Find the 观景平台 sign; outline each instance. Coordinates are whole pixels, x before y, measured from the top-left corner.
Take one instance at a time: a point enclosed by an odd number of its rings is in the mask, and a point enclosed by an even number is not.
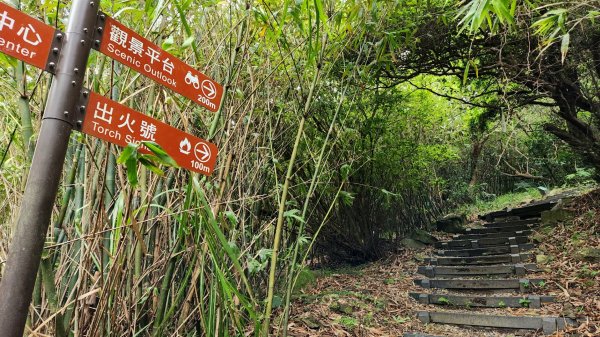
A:
[[[55,29],[48,25],[35,19],[16,9],[0,1],[0,52],[16,58],[41,69],[45,69],[54,37]]]
[[[215,81],[204,74],[196,70],[120,23],[104,14],[99,14],[105,26],[99,31],[103,32],[99,47],[99,51],[125,65],[203,106],[212,111],[217,111],[220,106],[223,93],[223,87]]]
[[[205,140],[191,135],[127,107],[98,94],[90,92],[82,128],[82,132],[96,137],[117,145],[124,147],[131,143],[138,143],[142,141],[153,141],[160,145],[180,166],[205,175],[210,175],[214,168],[218,150],[215,145]]]

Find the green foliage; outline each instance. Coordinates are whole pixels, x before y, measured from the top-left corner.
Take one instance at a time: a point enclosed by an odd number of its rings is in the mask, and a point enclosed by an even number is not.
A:
[[[59,193],[60,216],[54,220],[41,270],[42,278],[29,323],[39,335],[195,335],[200,331],[207,336],[261,334],[268,332],[269,306],[289,314],[287,286],[296,290],[313,283],[314,277],[304,264],[316,254],[323,263],[344,261],[355,264],[383,256],[398,239],[458,206],[479,213],[539,197],[538,180],[514,179],[510,174],[527,173],[541,177],[545,186],[586,183],[596,174],[582,165],[579,156],[543,131],[544,125],[562,120],[549,118],[548,108],[521,107],[506,96],[524,88],[489,77],[489,55],[456,32],[456,6],[446,1],[261,1],[100,1],[105,12],[225,86],[223,109],[211,113],[98,53],[92,53],[85,79],[93,90],[190,133],[207,138],[220,147],[215,173],[209,177],[167,168],[178,166],[164,150],[150,141],[128,146],[120,152],[103,142],[75,132],[67,156],[65,180]],[[33,67],[25,67],[20,79],[16,60],[0,55],[2,78],[0,132],[2,224],[9,223],[18,209],[29,163],[27,130],[35,141],[51,78]],[[574,29],[578,13],[558,11],[558,4],[545,13],[524,12],[523,3],[499,0],[466,2],[458,15],[477,39],[481,28],[500,33],[505,24],[516,34],[523,15],[532,13],[538,35],[549,36],[560,26],[554,38],[561,39],[563,62],[577,54],[564,52],[580,43]],[[69,13],[65,5],[53,0],[22,2],[23,10],[63,30]],[[72,304],[82,292],[98,309],[82,316]],[[351,292],[359,300],[382,310],[386,303]],[[350,331],[358,326],[358,319],[344,316],[339,323]],[[457,59],[445,49],[453,45],[465,46]],[[439,39],[439,23],[447,24],[449,36]],[[128,324],[121,324],[113,317],[129,317]],[[361,269],[350,267],[341,272],[362,273]],[[398,325],[409,321],[409,317],[396,317]],[[443,69],[429,66],[442,59]],[[473,156],[474,149],[481,144],[481,155]],[[426,62],[410,62],[419,54]],[[590,81],[580,81],[581,85],[595,88]],[[593,113],[581,117],[594,122]],[[8,251],[4,240],[0,251]]]
[[[174,167],[178,167],[177,163],[157,144],[155,142],[147,141],[143,141],[136,144],[131,143],[126,146],[117,160],[117,164],[124,164],[127,169],[127,177],[130,184],[135,188],[138,184],[138,163],[142,164],[142,165],[154,173],[162,176],[164,173],[159,167],[159,165]],[[149,152],[152,154],[147,154],[143,152]]]
[[[451,303],[449,299],[445,297],[439,297],[438,300],[439,303],[442,304],[446,305],[450,305]]]
[[[316,276],[314,272],[307,268],[301,268],[299,272],[298,278],[295,285],[294,292],[297,292],[308,287],[312,285],[316,282]]]
[[[514,207],[525,201],[537,199],[541,197],[540,191],[536,188],[528,188],[521,192],[509,193],[495,197],[493,200],[487,201],[478,199],[474,204],[465,205],[459,208],[459,212],[469,214],[480,214],[509,207]]]
[[[462,18],[459,24],[463,26],[463,29],[467,29],[473,32],[486,28],[493,31],[497,30],[499,25],[512,25],[514,22],[514,15],[517,4],[517,0],[473,0],[468,2],[459,11],[458,16]]]
[[[530,305],[531,301],[525,298],[521,298],[520,300],[519,298],[519,303],[522,307],[526,307],[527,309]]]
[[[577,167],[575,172],[567,175],[565,177],[566,182],[570,185],[587,185],[594,184],[594,178],[596,174],[595,170],[592,168],[583,168]]]
[[[393,319],[395,323],[399,324],[403,324],[410,321],[411,319],[410,317],[406,316],[393,316]]]
[[[589,267],[591,266],[585,265],[581,268],[581,269],[578,274],[578,277],[584,279],[592,279],[592,280],[598,275],[600,275],[600,270],[594,270]]]
[[[359,323],[357,319],[353,317],[347,316],[343,316],[339,318],[339,324],[343,326],[346,330],[353,330],[357,327]]]

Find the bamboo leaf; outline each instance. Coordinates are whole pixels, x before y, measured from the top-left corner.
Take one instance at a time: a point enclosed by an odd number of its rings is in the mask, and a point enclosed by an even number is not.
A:
[[[195,36],[193,35],[185,39],[185,40],[182,45],[182,48],[187,48],[191,46],[194,42],[195,40]]]
[[[120,155],[116,162],[119,164],[123,164],[127,162],[130,158],[137,155],[137,152],[138,146],[132,143],[129,143],[123,150]]]
[[[127,177],[130,184],[134,187],[138,186],[137,165],[138,162],[136,158],[132,156],[127,159],[125,163],[127,171]]]
[[[560,47],[561,53],[561,60],[564,64],[566,57],[569,47],[570,41],[570,35],[571,34],[567,33],[565,34],[564,34],[561,40],[561,49]]]
[[[302,223],[306,222],[305,221],[304,219],[300,214],[300,210],[296,209],[292,209],[284,212],[284,217],[294,219]]]
[[[168,166],[175,167],[179,167],[177,163],[161,146],[154,142],[148,141],[146,141],[140,142],[145,146],[156,156],[158,161],[162,164]]]

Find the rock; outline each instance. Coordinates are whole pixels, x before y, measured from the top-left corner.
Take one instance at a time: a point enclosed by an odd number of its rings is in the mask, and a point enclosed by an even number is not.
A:
[[[405,247],[409,249],[423,249],[427,245],[419,241],[409,238],[404,238],[401,242],[401,244]]]
[[[536,263],[540,264],[544,264],[548,263],[550,259],[549,258],[547,255],[539,254],[541,255],[536,255]]]
[[[466,223],[466,217],[464,214],[460,215],[456,214],[449,214],[438,220],[432,225],[436,230],[448,233],[460,234],[465,232],[464,226]]]
[[[588,247],[580,249],[577,253],[577,255],[580,260],[582,260],[594,263],[600,262],[600,249],[596,248]]]
[[[432,244],[438,241],[438,239],[429,233],[425,231],[420,229],[416,229],[407,237],[425,244]]]
[[[425,256],[421,254],[415,254],[413,257],[415,261],[422,263],[425,261]]]
[[[349,315],[353,314],[354,310],[353,306],[350,305],[345,303],[337,302],[330,305],[330,309],[335,312],[342,314],[346,314]]]
[[[308,328],[315,330],[321,328],[321,325],[318,319],[313,316],[310,316],[311,315],[308,316],[300,319]]]
[[[541,213],[541,223],[544,225],[552,225],[572,219],[575,216],[573,211],[558,207],[555,207],[552,209]]]

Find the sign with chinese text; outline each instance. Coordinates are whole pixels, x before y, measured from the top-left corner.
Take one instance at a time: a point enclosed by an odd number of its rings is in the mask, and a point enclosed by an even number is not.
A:
[[[91,92],[89,98],[82,127],[82,132],[96,137],[117,145],[124,147],[129,143],[138,143],[142,141],[152,141],[158,144],[177,162],[179,166],[206,175],[210,175],[214,168],[218,151],[215,145],[205,140],[191,135],[95,93]],[[141,145],[140,150],[146,153],[150,152]]]
[[[103,36],[99,47],[99,51],[125,65],[203,106],[212,111],[218,111],[223,94],[223,87],[212,79],[183,62],[112,18],[106,16]]]
[[[41,69],[45,69],[55,33],[55,29],[48,25],[35,19],[16,9],[0,1],[0,52],[16,58]]]

